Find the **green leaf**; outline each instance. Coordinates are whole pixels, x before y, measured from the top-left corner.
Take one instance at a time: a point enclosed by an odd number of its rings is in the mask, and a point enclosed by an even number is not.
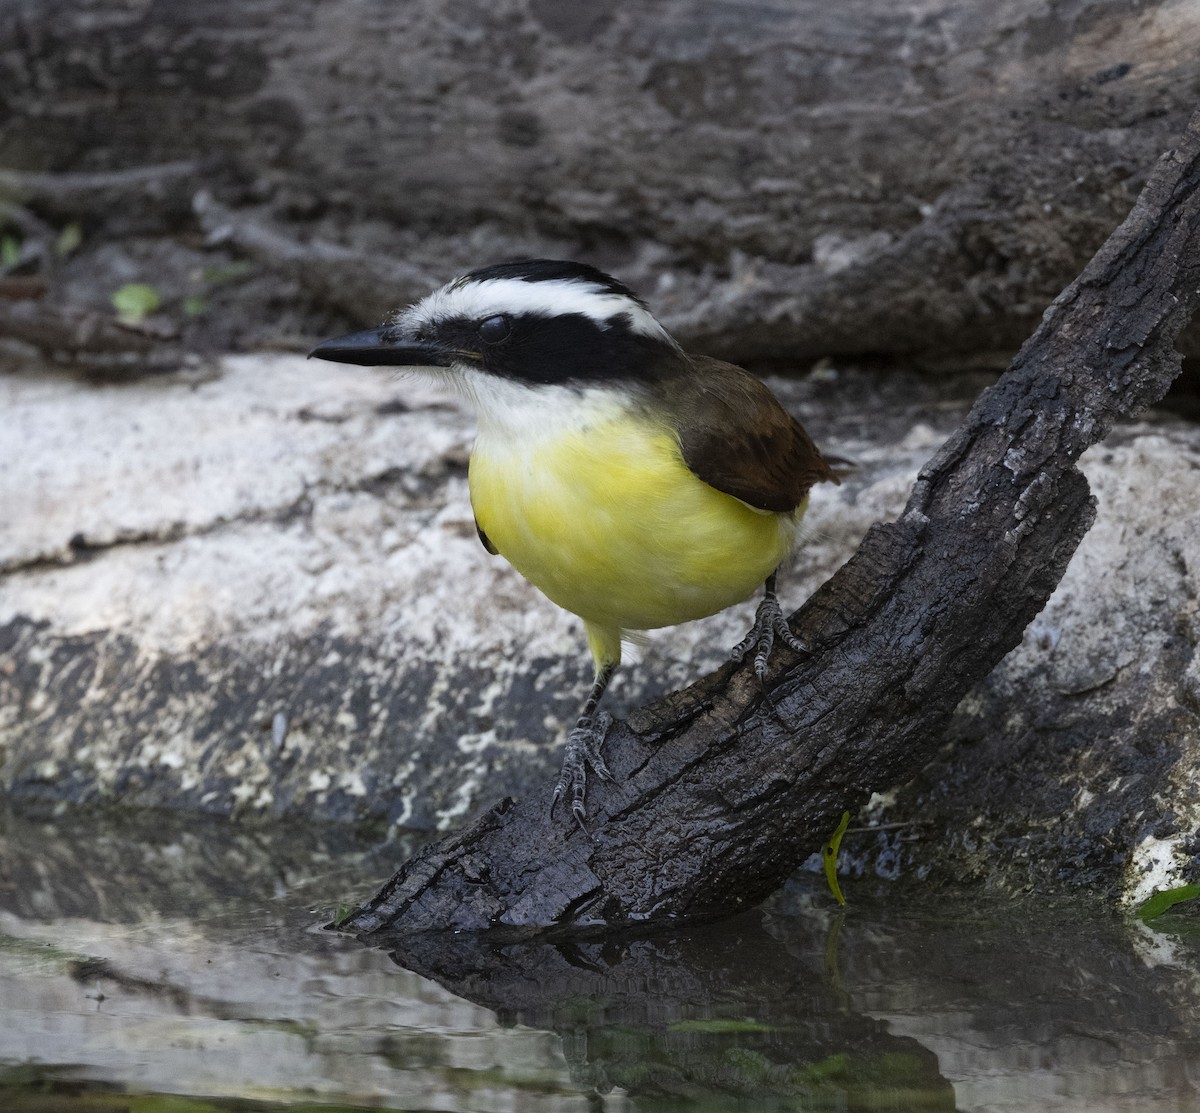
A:
[[[837,876],[837,858],[842,838],[848,826],[850,818],[850,812],[845,811],[836,829],[824,847],[823,856],[824,873],[830,890],[840,905],[845,905],[846,901],[841,891]]]
[[[130,283],[122,286],[112,295],[111,302],[121,318],[132,323],[137,323],[156,310],[162,302],[156,287],[139,283]]]
[[[82,230],[79,222],[70,222],[62,228],[57,238],[55,250],[60,257],[66,257],[78,249],[82,242]]]
[[[0,238],[0,264],[5,268],[11,268],[20,262],[21,256],[21,245],[20,240],[10,234],[6,234]]]
[[[1192,883],[1165,890],[1157,891],[1135,909],[1135,914],[1144,921],[1160,916],[1176,905],[1200,897],[1200,884]]]
[[[182,308],[185,315],[189,317],[195,317],[200,315],[206,311],[208,307],[208,302],[202,295],[190,295],[183,300]]]

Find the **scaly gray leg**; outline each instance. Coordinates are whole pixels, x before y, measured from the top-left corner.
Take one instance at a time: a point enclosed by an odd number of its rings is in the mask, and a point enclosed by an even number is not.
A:
[[[614,779],[602,757],[601,750],[608,730],[614,720],[606,713],[597,713],[597,707],[615,671],[616,665],[606,665],[597,675],[577,723],[567,737],[561,774],[554,790],[550,810],[551,819],[560,800],[570,796],[570,810],[581,830],[591,838],[585,823],[586,770],[589,765],[601,779],[610,781]]]
[[[788,625],[776,596],[776,571],[766,579],[764,596],[757,609],[754,622],[746,637],[732,650],[731,657],[735,663],[741,663],[750,651],[754,650],[753,663],[754,671],[760,683],[765,681],[769,657],[777,639],[797,653],[808,653],[808,647],[794,635]]]

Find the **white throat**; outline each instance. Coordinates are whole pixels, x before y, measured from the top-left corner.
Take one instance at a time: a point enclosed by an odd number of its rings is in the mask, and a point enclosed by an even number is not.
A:
[[[623,391],[602,387],[582,387],[554,384],[528,385],[469,370],[453,375],[457,385],[476,410],[479,442],[495,443],[499,442],[526,443],[550,440],[613,420],[634,407],[632,401]]]

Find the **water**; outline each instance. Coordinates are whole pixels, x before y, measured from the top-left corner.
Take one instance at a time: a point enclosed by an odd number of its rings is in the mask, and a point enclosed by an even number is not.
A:
[[[57,817],[0,815],[0,1109],[6,1113],[217,1113],[234,1110],[361,1108],[450,1111],[773,1110],[1200,1111],[1200,916],[1183,910],[1149,928],[1086,900],[1052,905],[959,895],[952,900],[848,881],[849,909],[837,912],[819,879],[795,883],[766,910],[682,934],[572,944],[497,946],[473,938],[403,941],[392,954],[319,929],[341,903],[369,893],[411,847],[363,845],[344,832],[251,829],[187,817],[123,818],[69,811]]]

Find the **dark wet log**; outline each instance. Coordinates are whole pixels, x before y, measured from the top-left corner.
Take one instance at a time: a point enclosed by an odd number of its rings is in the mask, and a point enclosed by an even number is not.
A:
[[[1026,625],[1041,609],[1094,516],[1094,503],[1074,462],[1115,424],[1162,397],[1180,367],[1174,341],[1200,302],[1200,115],[1194,117],[1179,147],[1161,159],[1130,215],[1081,274],[1057,299],[1004,376],[981,396],[964,423],[922,471],[900,520],[872,528],[857,553],[799,612],[793,627],[815,650],[804,660],[782,659],[762,692],[746,670],[724,669],[616,726],[607,744],[615,785],[593,785],[588,803],[595,837],[548,820],[547,797],[504,803],[466,830],[419,855],[341,926],[359,932],[453,929],[562,930],[728,914],[767,895],[832,831],[842,811],[913,775],[938,744],[949,715],[967,690],[1017,644]]]

